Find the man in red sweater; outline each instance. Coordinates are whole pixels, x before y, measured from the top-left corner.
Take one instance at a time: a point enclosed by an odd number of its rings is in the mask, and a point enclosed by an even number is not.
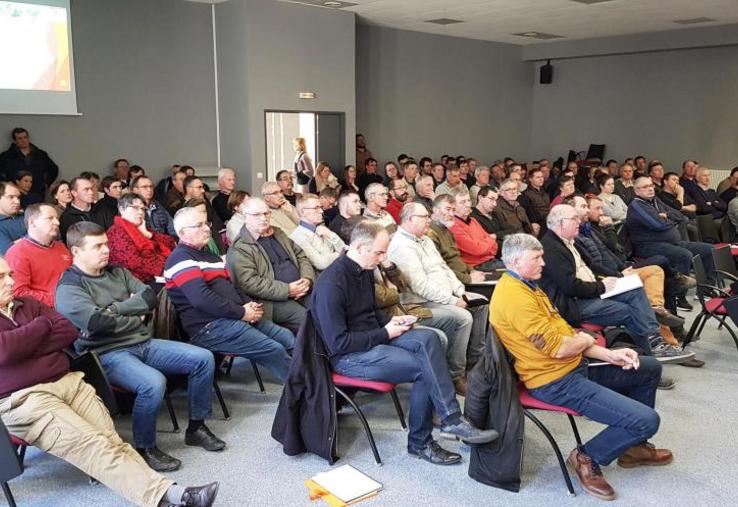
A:
[[[471,211],[471,199],[466,187],[452,191],[451,195],[455,198],[456,209],[453,226],[449,229],[455,239],[463,261],[477,270],[491,272],[504,267],[500,261],[496,258],[498,247],[495,234],[488,234],[476,220],[470,217]]]
[[[408,186],[406,182],[403,178],[392,180],[389,181],[389,187],[390,199],[385,209],[394,218],[396,223],[400,224],[400,213],[406,202],[408,202],[410,196],[408,192]]]
[[[13,276],[15,280],[14,293],[15,297],[30,296],[50,307],[54,307],[56,286],[62,274],[72,263],[72,256],[63,242],[55,240],[59,237],[59,228],[60,224],[56,209],[49,204],[38,203],[28,206],[25,212],[25,219],[27,230],[27,236],[15,243],[6,253],[5,258],[13,272]]]
[[[82,372],[70,372],[69,360],[63,350],[76,340],[79,331],[70,322],[54,310],[27,296],[13,299],[14,280],[9,265],[0,256],[0,417],[10,432],[32,445],[68,462],[138,505],[152,507],[167,505],[211,506],[219,489],[217,482],[201,487],[186,488],[151,470],[141,456],[117,434],[110,415],[92,386],[84,382]]]

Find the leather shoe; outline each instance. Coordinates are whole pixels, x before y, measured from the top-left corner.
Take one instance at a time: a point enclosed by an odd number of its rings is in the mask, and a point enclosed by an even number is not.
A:
[[[144,460],[151,469],[158,472],[169,472],[177,470],[181,467],[181,461],[161,451],[158,447],[155,446],[151,448],[136,448],[137,452],[142,456]]]
[[[669,464],[673,461],[673,455],[671,451],[667,449],[658,449],[652,444],[648,442],[634,446],[629,449],[617,460],[617,464],[623,468],[633,468],[639,466],[661,466]]]
[[[682,366],[697,368],[701,367],[705,365],[705,362],[696,358],[697,357],[694,357],[690,359],[679,364]]]
[[[224,449],[226,445],[224,441],[215,436],[206,425],[202,424],[198,429],[192,432],[186,432],[185,437],[185,443],[189,446],[198,446],[203,448],[208,451],[220,451]]]
[[[437,441],[433,440],[423,448],[419,449],[411,447],[408,447],[408,453],[412,456],[422,459],[430,463],[440,465],[451,465],[461,463],[462,459],[460,454],[448,451],[442,448]]]
[[[465,377],[461,377],[453,380],[453,384],[457,395],[464,397],[466,396],[467,385],[467,381]]]
[[[683,325],[686,320],[671,313],[662,306],[652,306],[652,309],[658,322],[669,327],[673,327]]]
[[[213,505],[217,495],[219,487],[219,482],[216,481],[207,485],[199,487],[192,487],[186,488],[184,493],[183,493],[181,505],[188,507],[209,507]]]
[[[599,499],[608,501],[616,499],[616,493],[610,484],[606,481],[598,464],[594,463],[590,457],[579,448],[575,448],[570,454],[567,460],[567,465],[570,471],[576,475],[582,488],[589,494]]]
[[[447,424],[442,426],[440,434],[442,438],[459,440],[468,445],[479,445],[488,443],[495,440],[499,437],[499,433],[496,429],[481,430],[472,425],[466,418],[462,416],[458,424]]]

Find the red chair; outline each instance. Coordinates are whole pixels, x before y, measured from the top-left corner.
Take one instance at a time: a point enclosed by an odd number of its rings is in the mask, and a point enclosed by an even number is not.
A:
[[[559,447],[556,441],[550,432],[546,427],[538,418],[534,416],[531,410],[543,410],[551,412],[557,412],[566,414],[571,425],[578,448],[582,445],[581,439],[574,418],[582,415],[571,409],[561,406],[552,405],[541,401],[531,396],[521,381],[517,386],[518,388],[519,399],[523,409],[524,414],[540,429],[551,445],[554,451],[560,466],[568,492],[570,496],[575,496],[575,492],[563,457]]]
[[[375,461],[378,465],[383,465],[375,443],[372,433],[365,416],[360,408],[344,389],[348,388],[374,392],[389,393],[392,399],[403,429],[407,430],[403,411],[395,390],[395,384],[386,382],[362,380],[345,376],[332,372],[331,379],[336,392],[348,403],[359,418],[363,426],[366,435],[374,455]]]

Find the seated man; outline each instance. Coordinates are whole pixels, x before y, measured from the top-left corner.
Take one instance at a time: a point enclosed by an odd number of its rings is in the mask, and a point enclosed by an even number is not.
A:
[[[142,199],[146,208],[145,218],[146,226],[153,231],[159,233],[169,235],[176,239],[176,234],[173,227],[172,217],[162,205],[154,199],[154,187],[151,179],[145,176],[141,176],[132,180],[131,187],[131,192],[139,195]]]
[[[236,177],[233,169],[227,168],[221,168],[218,172],[218,184],[219,190],[217,194],[212,198],[211,203],[215,212],[224,224],[232,217],[232,212],[228,205],[228,200],[230,195],[236,188]]]
[[[96,218],[95,222],[102,226],[106,230],[113,226],[114,217],[119,214],[118,207],[118,201],[122,195],[123,191],[123,182],[113,176],[107,176],[102,179],[101,183],[104,195],[102,199],[97,200],[94,204],[93,209],[93,213]]]
[[[172,217],[184,204],[185,200],[185,194],[184,181],[188,174],[180,167],[173,175],[171,178],[171,184],[169,189],[164,196],[162,203]]]
[[[291,332],[264,319],[262,305],[240,295],[231,281],[221,258],[206,249],[210,236],[210,230],[203,221],[202,213],[194,208],[184,208],[175,215],[175,228],[181,240],[166,262],[165,271],[166,289],[180,317],[183,326],[192,344],[225,355],[234,355],[254,360],[268,369],[282,382],[286,379],[290,362],[289,353],[294,345],[294,337]]]
[[[534,168],[529,172],[527,177],[528,184],[526,189],[518,196],[518,201],[524,209],[531,224],[538,224],[539,231],[545,229],[546,215],[547,217],[550,207],[550,198],[544,186],[545,180],[543,171],[539,168]],[[503,197],[503,201],[507,202],[507,198]]]
[[[13,183],[5,182],[0,182],[0,255],[4,255],[11,245],[23,237],[26,233],[26,227],[20,204],[21,193]]]
[[[501,228],[502,229],[498,232],[502,241],[507,234],[520,233],[526,233],[536,235],[540,234],[541,226],[537,223],[531,223],[525,209],[517,200],[520,194],[518,182],[511,177],[503,182],[500,188],[499,198],[494,213]]]
[[[187,177],[184,182],[185,193],[184,197],[185,201],[184,205],[188,206],[192,201],[201,202],[204,206],[207,216],[207,221],[210,222],[210,227],[214,239],[220,250],[221,254],[225,254],[226,249],[222,242],[221,233],[225,228],[224,222],[216,212],[211,203],[207,198],[207,187],[203,180],[196,176],[192,175]]]
[[[666,205],[655,195],[654,184],[648,177],[638,177],[634,183],[635,197],[629,206],[625,225],[632,243],[635,254],[642,257],[649,257],[653,255],[663,255],[668,259],[673,269],[685,275],[689,275],[691,268],[691,260],[694,255],[699,255],[709,279],[714,279],[715,275],[712,253],[713,248],[710,244],[683,240],[679,229],[679,225],[686,222],[686,218],[681,213]]]
[[[318,196],[320,205],[323,211],[323,223],[327,228],[332,222],[338,214],[337,200],[339,195],[338,189],[326,187],[319,192]]]
[[[502,247],[502,257],[507,269],[497,286],[490,303],[490,322],[500,340],[515,359],[515,369],[520,379],[533,397],[550,404],[568,407],[594,421],[607,424],[607,428],[570,454],[567,462],[585,491],[602,500],[613,500],[617,494],[602,474],[600,467],[608,465],[617,457],[619,466],[629,468],[641,465],[667,465],[673,458],[671,451],[654,448],[648,441],[658,430],[660,419],[654,408],[656,391],[663,367],[652,357],[640,357],[631,349],[609,350],[596,345],[589,334],[574,331],[560,315],[546,295],[538,286],[544,264],[541,242],[529,235],[515,234],[507,237]],[[588,368],[587,357],[610,365]]]
[[[460,190],[463,188],[468,189],[462,180],[460,175],[461,169],[458,167],[449,167],[446,171],[446,179],[436,187],[435,192],[436,195],[450,194],[454,190]]]
[[[71,180],[69,186],[73,199],[60,216],[60,236],[62,241],[66,243],[66,234],[68,229],[74,224],[83,221],[90,221],[98,223],[97,218],[93,212],[93,205],[95,201],[95,194],[91,180],[81,177],[77,177]]]
[[[27,296],[14,299],[11,267],[0,257],[0,311],[11,318],[0,319],[0,355],[4,359],[0,365],[0,417],[10,433],[24,440],[29,444],[68,462],[137,505],[154,507],[169,505],[211,506],[218,492],[218,482],[198,488],[185,488],[151,470],[145,461],[117,433],[109,413],[92,386],[84,382],[82,372],[70,372],[69,360],[64,350],[76,340],[78,332],[70,322],[52,309]]]
[[[318,198],[315,194],[303,194],[297,202],[296,208],[300,216],[300,224],[289,236],[292,241],[301,248],[317,272],[325,270],[343,251],[346,245],[338,235],[323,225],[323,211]]]
[[[184,443],[213,451],[225,449],[225,443],[214,435],[204,423],[211,413],[212,389],[215,365],[212,352],[188,344],[152,338],[144,319],[157,302],[152,289],[135,278],[125,268],[108,266],[109,252],[108,241],[104,230],[99,225],[82,221],[70,227],[67,238],[74,264],[62,276],[56,291],[56,308],[80,330],[81,334],[75,345],[79,353],[89,350],[96,352],[111,383],[133,393],[136,397],[132,410],[134,445],[152,469],[159,471],[172,471],[181,467],[181,462],[156,448],[156,426],[157,416],[167,388],[166,374],[188,375],[190,419]]]
[[[546,265],[541,282],[542,288],[567,321],[574,326],[587,322],[605,326],[623,326],[629,331],[636,343],[646,355],[654,355],[660,362],[678,362],[688,360],[695,353],[686,353],[666,343],[660,333],[659,326],[643,289],[639,288],[604,299],[599,298],[602,294],[615,288],[616,277],[608,276],[598,280],[587,261],[588,257],[576,247],[574,240],[579,232],[579,216],[571,205],[555,205],[547,219],[548,230],[542,238]]]
[[[477,203],[471,211],[470,217],[475,219],[488,234],[495,234],[497,238],[497,231],[502,229],[494,212],[497,206],[498,199],[499,195],[495,189],[489,186],[480,189],[477,195]],[[501,240],[498,240],[498,247],[499,245]]]
[[[476,206],[478,194],[481,189],[487,186],[490,186],[490,171],[489,167],[483,166],[479,166],[474,170],[475,183],[469,188],[472,206]]]
[[[235,286],[243,293],[263,304],[264,318],[287,328],[296,334],[305,316],[305,300],[315,280],[315,273],[310,261],[301,248],[292,241],[283,230],[271,226],[270,219],[272,213],[263,199],[252,197],[245,204],[245,219],[239,237],[229,249],[226,258],[227,268]]]
[[[385,208],[387,207],[389,194],[387,188],[382,183],[372,183],[366,188],[365,197],[367,205],[363,214],[364,217],[381,225],[387,229],[391,235],[397,228],[397,224],[392,216]]]
[[[70,252],[62,242],[57,240],[59,233],[59,221],[56,209],[50,204],[38,203],[29,206],[25,211],[24,215],[28,231],[27,236],[18,241],[7,251],[5,259],[13,271],[13,277],[15,278],[14,293],[16,297],[29,296],[51,307],[54,307],[56,286],[62,274],[72,263],[72,258]]]
[[[487,272],[492,272],[502,267],[501,263],[495,258],[498,251],[498,247],[495,234],[488,234],[475,219],[470,216],[472,211],[470,197],[465,187],[452,192],[455,202],[455,211],[454,224],[450,229],[455,239],[462,258],[465,262],[477,270]]]
[[[481,444],[495,440],[499,435],[496,430],[483,431],[474,427],[462,416],[437,335],[430,330],[413,329],[407,316],[389,317],[374,310],[374,277],[373,272],[385,256],[389,242],[389,236],[385,228],[373,222],[363,221],[354,227],[348,253],[335,261],[319,278],[312,297],[311,306],[317,331],[322,338],[329,355],[332,369],[340,374],[360,379],[399,383],[409,382],[414,383],[410,399],[408,453],[435,464],[449,465],[461,462],[461,455],[442,449],[432,437],[432,412],[436,411],[442,423],[441,435],[447,438],[458,438],[470,445]]]
[[[432,213],[433,201],[436,196],[434,189],[434,178],[430,175],[423,175],[416,179],[415,188],[416,194],[412,201],[420,203],[427,209],[428,213]]]
[[[408,186],[403,178],[391,179],[388,183],[389,187],[390,199],[385,210],[392,216],[396,223],[400,223],[400,213],[404,205],[411,200],[410,195],[408,192]]]
[[[341,193],[338,199],[338,214],[332,221],[329,226],[330,230],[338,235],[346,245],[351,239],[343,234],[343,227],[346,221],[353,217],[361,215],[361,202],[358,193],[351,191]]]
[[[276,175],[276,181],[282,191],[284,197],[292,206],[296,205],[297,200],[301,195],[300,193],[294,192],[294,180],[292,174],[289,170],[280,170]]]
[[[448,338],[447,356],[450,374],[458,393],[465,396],[466,384],[466,371],[474,365],[483,352],[487,316],[484,304],[473,307],[474,315],[469,311],[465,288],[447,265],[430,239],[425,235],[429,228],[430,216],[420,203],[410,203],[403,209],[400,227],[389,244],[388,257],[402,273],[409,290],[400,294],[401,304],[420,304],[430,309],[433,314],[433,321],[426,324],[444,331]],[[481,322],[481,327],[473,324]]]
[[[262,196],[270,211],[270,216],[271,224],[280,229],[288,235],[296,228],[299,222],[299,217],[293,205],[290,204],[284,196],[281,187],[275,182],[265,182],[262,188]]]

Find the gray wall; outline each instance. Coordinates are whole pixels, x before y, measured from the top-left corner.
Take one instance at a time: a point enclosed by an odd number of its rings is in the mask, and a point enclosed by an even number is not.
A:
[[[222,165],[236,167],[239,176],[243,174],[248,180],[241,185],[257,190],[265,180],[256,173],[266,174],[265,109],[345,112],[347,155],[353,160],[354,126],[356,121],[354,61],[355,55],[355,23],[353,13],[264,0],[232,0],[216,6],[219,89],[221,117]],[[299,91],[316,92],[316,99],[308,101],[298,99]]]
[[[113,160],[122,156],[142,165],[155,176],[162,174],[167,166],[175,162],[187,162],[197,165],[216,165],[215,123],[211,19],[210,6],[179,0],[72,0],[72,23],[79,116],[0,115],[0,132],[4,143],[12,128],[19,125],[28,128],[34,141],[49,152],[61,167],[61,176],[69,178],[86,169],[108,175]]]
[[[725,169],[738,164],[738,114],[738,46],[583,58],[554,61],[554,79],[551,85],[534,84],[533,105],[533,121],[530,153],[532,158],[565,156],[569,148],[586,149],[590,143],[607,143],[606,157],[619,159],[639,154],[663,160],[669,169],[676,169],[683,159],[694,158],[713,169]],[[538,81],[536,71],[530,81]]]
[[[508,155],[524,159],[528,156],[532,93],[530,78],[534,65],[521,60],[523,51],[519,46],[439,36],[359,24],[357,28],[357,131],[365,135],[368,147],[381,162],[395,158],[403,152],[419,157],[425,155],[437,158],[445,152],[475,157],[485,164]]]

